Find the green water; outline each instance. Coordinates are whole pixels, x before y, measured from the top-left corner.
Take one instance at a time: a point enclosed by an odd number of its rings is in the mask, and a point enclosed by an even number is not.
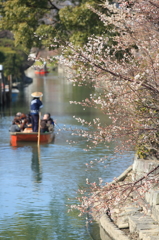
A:
[[[100,240],[100,232],[98,226],[94,223],[87,226],[85,216],[81,218],[76,211],[68,212],[69,206],[76,203],[76,193],[79,187],[85,185],[85,179],[88,178],[92,181],[97,181],[100,176],[107,182],[112,180],[116,176],[120,175],[132,162],[132,157],[126,155],[112,160],[108,159],[104,164],[99,164],[94,168],[86,169],[86,163],[97,159],[104,158],[106,155],[111,157],[113,153],[113,144],[110,150],[107,150],[101,146],[88,152],[84,151],[85,143],[81,138],[72,136],[70,130],[80,126],[72,116],[83,116],[88,120],[98,116],[99,112],[92,110],[84,111],[81,106],[68,104],[70,100],[76,100],[78,101],[95,89],[83,88],[77,88],[68,83],[63,75],[55,73],[50,73],[46,78],[34,76],[34,74],[31,70],[28,75],[33,77],[33,83],[22,90],[19,95],[17,101],[10,106],[5,108],[1,113],[0,120],[0,218],[0,239],[17,240],[92,240],[90,239]],[[40,146],[40,155],[37,149],[37,144],[20,144],[16,148],[11,147],[9,142],[10,138],[8,130],[15,113],[20,111],[25,113],[29,111],[31,95],[35,91],[42,91],[44,95],[42,100],[44,105],[41,113],[50,112],[56,122],[55,137],[55,142],[50,144],[45,144]],[[77,144],[69,145],[67,140],[77,141]],[[62,129],[66,126],[66,130]]]

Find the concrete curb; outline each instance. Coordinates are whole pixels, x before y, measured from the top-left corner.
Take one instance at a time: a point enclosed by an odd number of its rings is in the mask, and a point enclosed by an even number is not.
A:
[[[98,220],[98,222],[100,225],[104,230],[110,237],[111,238],[114,240],[131,240],[127,235],[114,224],[106,214],[103,214]],[[132,171],[132,167],[133,167],[132,165],[128,167],[123,173],[110,183],[111,184],[113,183],[122,181],[127,177],[128,173]],[[96,219],[97,221],[97,219],[94,215],[94,219]]]
[[[159,191],[155,189],[151,189],[147,198],[148,202],[144,198],[143,202],[139,201],[132,202],[128,202],[127,205],[123,206],[121,210],[120,215],[111,215],[112,219],[116,219],[117,216],[116,224],[113,222],[111,220],[107,214],[103,214],[99,219],[99,223],[102,229],[114,240],[130,240],[134,239],[151,240],[159,240],[159,219],[158,215],[159,211]],[[135,168],[136,172],[133,171],[135,167],[131,166],[127,169],[117,178],[113,181],[114,183],[122,181],[127,177],[130,172],[132,177],[137,173],[138,176],[141,171],[146,172],[147,168],[152,165],[151,161],[143,162],[138,160],[135,166],[138,166],[144,164],[144,169],[143,166]],[[127,225],[128,231],[128,235],[119,228]],[[144,212],[147,207],[151,210],[149,214]],[[141,176],[143,176],[143,172]]]
[[[133,165],[130,165],[123,173],[110,183],[118,182],[123,181],[125,181],[123,180],[127,177],[128,173],[132,171],[133,167]]]
[[[108,234],[109,236],[115,240],[132,240],[127,236],[126,236],[124,232],[119,229],[118,228],[109,218],[105,213],[99,220],[100,225],[101,225]]]

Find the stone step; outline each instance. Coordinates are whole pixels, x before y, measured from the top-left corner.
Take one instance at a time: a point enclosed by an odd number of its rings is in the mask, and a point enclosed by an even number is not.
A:
[[[151,216],[146,215],[142,213],[137,213],[132,216],[129,216],[129,220],[128,218],[129,224],[129,229],[131,233],[133,233],[137,232],[139,234],[139,238],[143,240],[159,240],[159,226],[158,222],[154,220]]]

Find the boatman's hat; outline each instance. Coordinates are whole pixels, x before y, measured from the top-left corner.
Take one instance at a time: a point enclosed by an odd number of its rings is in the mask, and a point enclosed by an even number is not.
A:
[[[43,96],[43,93],[41,92],[35,92],[30,95],[35,98],[39,98]]]

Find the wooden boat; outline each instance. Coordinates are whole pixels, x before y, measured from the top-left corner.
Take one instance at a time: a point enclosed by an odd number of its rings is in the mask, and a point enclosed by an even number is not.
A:
[[[36,69],[35,74],[44,75],[48,74],[49,72],[49,70],[39,69],[41,70],[37,70]]]
[[[37,142],[38,140],[38,133],[34,132],[10,132],[10,144],[13,146],[17,146],[18,144],[18,142]],[[44,133],[40,133],[40,143],[51,143],[53,141],[54,137],[54,131],[50,132]]]

